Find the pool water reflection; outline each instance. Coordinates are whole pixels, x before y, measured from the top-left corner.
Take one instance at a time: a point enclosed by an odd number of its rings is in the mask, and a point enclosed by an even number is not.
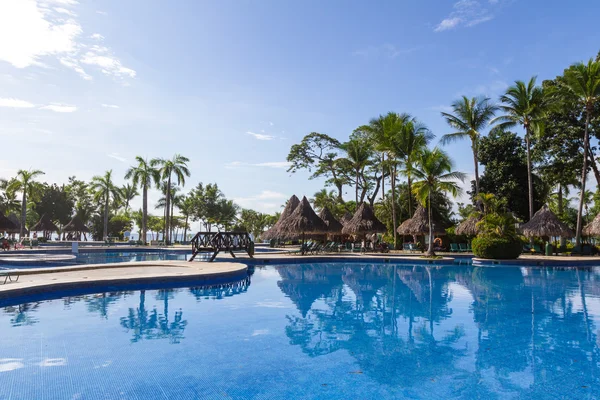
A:
[[[18,304],[0,309],[2,344],[0,363],[0,399],[201,398],[321,398],[325,399],[414,398],[596,398],[600,396],[598,340],[600,313],[600,269],[441,267],[336,263],[258,267],[248,280],[212,288],[201,287],[137,291],[117,291]]]

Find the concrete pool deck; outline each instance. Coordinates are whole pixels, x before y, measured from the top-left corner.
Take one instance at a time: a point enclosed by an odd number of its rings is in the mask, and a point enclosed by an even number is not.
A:
[[[0,287],[0,298],[29,295],[49,291],[57,291],[86,286],[102,286],[119,285],[131,283],[169,282],[199,280],[209,283],[216,279],[229,279],[244,278],[247,274],[248,265],[232,262],[215,262],[211,263],[179,261],[149,261],[145,262],[104,264],[90,265],[81,265],[69,267],[42,268],[19,270],[13,275],[20,274],[18,281],[8,282]]]

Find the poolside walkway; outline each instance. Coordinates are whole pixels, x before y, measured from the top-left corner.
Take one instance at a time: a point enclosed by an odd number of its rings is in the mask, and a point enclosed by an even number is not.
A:
[[[13,296],[33,294],[46,291],[70,289],[85,286],[101,286],[131,283],[160,282],[171,282],[179,280],[211,280],[230,277],[244,277],[247,271],[247,266],[243,264],[230,262],[217,262],[209,263],[177,261],[151,261],[147,262],[129,263],[99,264],[95,265],[81,265],[70,267],[62,267],[19,270],[20,276],[17,282],[9,282],[4,285],[0,285],[0,299]]]

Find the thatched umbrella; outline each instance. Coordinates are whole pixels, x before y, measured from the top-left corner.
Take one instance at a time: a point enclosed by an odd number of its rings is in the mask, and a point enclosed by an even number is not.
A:
[[[271,228],[264,232],[261,236],[264,239],[268,240],[280,237],[280,229],[283,223],[293,212],[297,207],[299,205],[300,201],[296,195],[292,195],[288,201],[278,220]]]
[[[7,218],[11,221],[12,221],[15,226],[14,228],[10,229],[6,229],[6,232],[10,234],[15,234],[20,233],[20,229],[21,225],[19,218],[17,217],[15,213],[10,213]],[[27,230],[25,228],[24,233],[27,233]]]
[[[342,232],[343,234],[354,235],[364,235],[378,233],[383,233],[387,232],[387,227],[380,221],[376,217],[371,207],[365,203],[362,203],[357,210],[351,219],[345,223]]]
[[[584,235],[589,236],[600,236],[600,214],[598,214],[589,224],[584,227],[583,231]]]
[[[322,211],[319,213],[319,217],[324,221],[328,228],[328,234],[333,235],[338,235],[342,233],[343,226],[333,215],[330,210],[325,206]]]
[[[401,235],[412,235],[416,236],[429,234],[429,220],[427,211],[420,205],[419,205],[412,218],[405,221],[397,228],[397,232]],[[445,235],[445,230],[439,222],[432,220],[432,228],[434,235]]]
[[[16,228],[15,224],[1,212],[0,213],[0,232],[11,230]]]
[[[87,238],[85,234],[89,232],[89,228],[85,225],[77,215],[75,215],[69,223],[64,227],[62,231],[65,232],[75,232],[77,237],[81,237],[80,236],[82,232],[86,241],[87,241]]]
[[[60,230],[59,229],[50,219],[46,214],[43,214],[38,223],[31,228],[30,231],[35,232],[40,232],[40,231],[44,233],[44,237],[48,237],[47,233],[57,232]]]
[[[347,212],[340,218],[340,222],[343,226],[344,225],[349,221],[352,219],[353,215],[351,213]]]
[[[545,205],[535,213],[531,220],[521,226],[520,230],[523,235],[527,237],[541,237],[546,236],[550,237],[554,236],[569,237],[573,237],[574,233],[568,226],[559,220],[557,216],[553,213],[547,205]]]
[[[296,236],[301,235],[303,244],[305,234],[324,234],[328,232],[327,224],[315,213],[307,199],[304,196],[303,199],[291,215],[283,221],[279,231],[283,236],[287,235]],[[302,254],[304,254],[304,246],[302,246]]]
[[[477,215],[471,215],[464,221],[460,223],[457,227],[455,231],[456,235],[476,236],[479,230],[477,224],[481,219],[481,217]]]

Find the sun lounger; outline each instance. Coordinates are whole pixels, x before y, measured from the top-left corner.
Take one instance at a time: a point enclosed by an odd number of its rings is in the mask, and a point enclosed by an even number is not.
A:
[[[0,270],[0,277],[4,277],[5,278],[3,284],[6,284],[8,281],[13,282],[17,282],[18,280],[20,275],[18,270]]]
[[[458,244],[454,243],[451,243],[450,246],[450,251],[453,252],[459,252],[460,250]]]
[[[465,252],[469,251],[467,249],[467,245],[465,243],[461,243],[457,246],[459,246],[459,252]]]

